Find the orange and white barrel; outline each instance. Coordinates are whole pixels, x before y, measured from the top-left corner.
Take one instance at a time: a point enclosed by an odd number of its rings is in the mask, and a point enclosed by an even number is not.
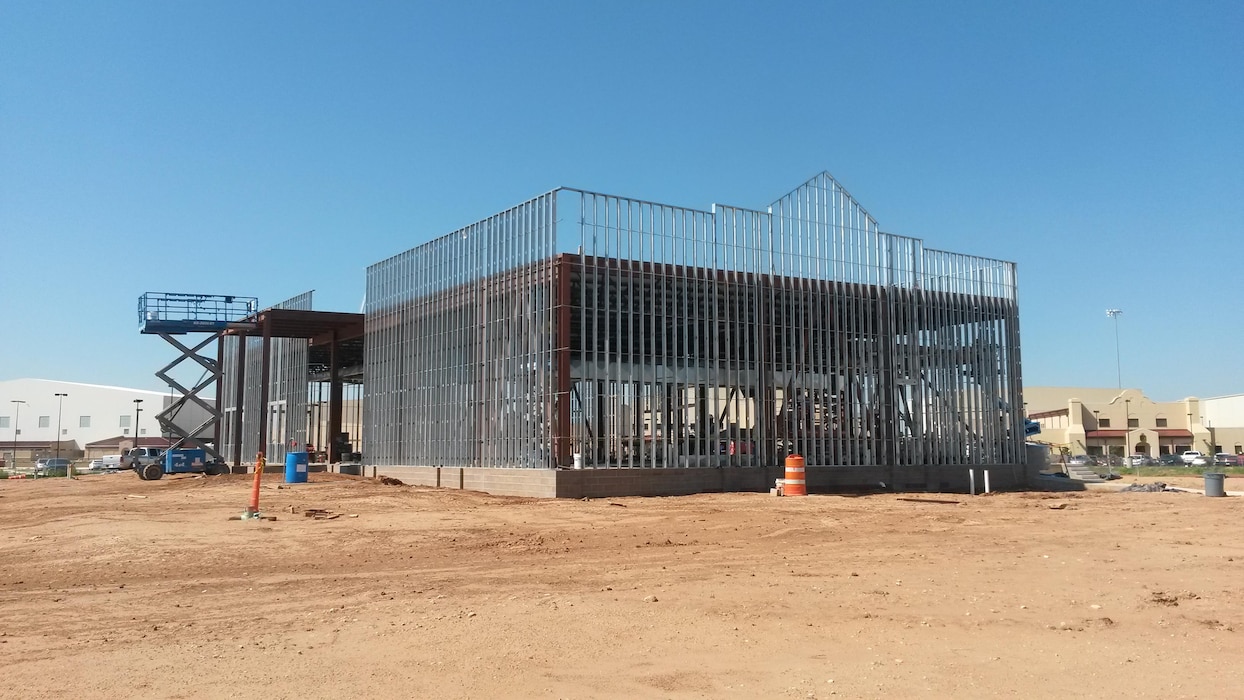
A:
[[[785,473],[783,495],[788,496],[807,496],[805,474],[805,459],[799,455],[790,455],[785,458]]]

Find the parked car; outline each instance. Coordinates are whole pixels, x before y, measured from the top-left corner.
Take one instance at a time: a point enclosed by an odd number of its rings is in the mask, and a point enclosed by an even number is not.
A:
[[[1074,455],[1068,459],[1067,464],[1074,466],[1096,466],[1097,464],[1096,460],[1091,455]]]
[[[1194,450],[1182,452],[1181,457],[1185,465],[1192,465],[1196,459],[1204,457],[1204,453]]]
[[[1217,453],[1214,455],[1213,464],[1216,466],[1240,466],[1240,457],[1234,454],[1226,453]]]
[[[1134,454],[1129,458],[1128,462],[1130,466],[1152,466],[1157,463],[1154,459],[1147,455],[1143,454]]]
[[[1213,463],[1213,459],[1211,457],[1204,455],[1199,455],[1201,456],[1194,457],[1191,463],[1192,466],[1207,466]]]
[[[1160,456],[1158,460],[1158,464],[1164,466],[1186,466],[1180,454],[1168,453]]]
[[[36,476],[43,476],[55,473],[65,474],[71,463],[71,460],[64,458],[40,458],[36,463],[34,474]]]
[[[102,457],[103,467],[106,470],[113,471],[118,470],[123,468],[123,455],[117,454],[115,455],[106,455]]]
[[[88,466],[88,470],[93,471],[100,471],[104,470],[104,461],[100,457],[95,459],[91,460]]]

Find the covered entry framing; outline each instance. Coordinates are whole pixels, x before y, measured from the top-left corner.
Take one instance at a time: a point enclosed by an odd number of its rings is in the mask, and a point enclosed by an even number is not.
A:
[[[329,436],[342,435],[344,386],[352,380],[350,357],[357,355],[363,334],[363,316],[359,314],[314,311],[311,307],[313,293],[309,291],[248,317],[245,325],[225,332],[220,349],[220,364],[224,368],[220,398],[221,416],[221,451],[225,459],[236,467],[253,461],[260,451],[270,463],[282,461],[291,446],[304,450],[317,432],[314,427],[326,422]],[[318,414],[319,400],[314,408],[308,404],[312,394],[321,395],[319,381],[328,386],[327,415],[323,421]],[[323,446],[326,460],[336,462],[342,458],[342,441],[330,439]],[[317,385],[312,393],[313,380]]]

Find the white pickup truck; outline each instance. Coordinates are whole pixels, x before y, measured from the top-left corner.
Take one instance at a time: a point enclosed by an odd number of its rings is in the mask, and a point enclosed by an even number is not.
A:
[[[132,469],[136,466],[141,467],[150,464],[157,464],[162,462],[164,450],[159,448],[141,447],[128,449],[121,456],[120,469]]]

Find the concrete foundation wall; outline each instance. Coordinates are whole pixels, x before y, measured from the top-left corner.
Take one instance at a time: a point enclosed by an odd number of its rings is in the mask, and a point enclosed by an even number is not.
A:
[[[1026,475],[1023,465],[984,465],[971,467],[963,466],[944,467],[946,466],[929,467],[929,481],[927,491],[936,492],[968,493],[973,479],[968,474],[973,474],[975,481],[975,489],[977,493],[983,492],[985,477],[988,471],[990,490],[1013,490],[1026,488]]]
[[[773,487],[775,480],[784,476],[784,468],[600,469],[568,470],[398,466],[365,467],[364,475],[395,477],[408,484],[477,491],[493,494],[546,498],[592,498],[634,496],[664,496],[719,492],[763,492]],[[930,467],[896,469],[888,467],[808,467],[805,474],[810,494],[865,490],[932,492],[968,492],[970,486],[969,467]],[[977,493],[983,490],[985,469],[989,472],[990,487],[994,490],[1014,489],[1024,486],[1024,469],[1018,466],[973,466]]]
[[[397,478],[408,484],[485,492],[490,494],[547,498],[558,497],[557,483],[560,470],[542,469],[473,468],[467,467],[370,466],[365,468],[364,474]]]
[[[806,471],[808,493],[871,490],[882,491],[968,493],[974,477],[976,492],[982,492],[987,471],[991,490],[1009,490],[1023,487],[1025,475],[1022,467],[1009,465],[945,466],[926,466],[898,467],[809,467]],[[774,478],[781,477],[780,470],[774,470]]]
[[[765,468],[697,468],[675,469],[604,469],[562,470],[558,472],[557,496],[567,498],[635,496],[663,496],[715,492],[765,491],[774,484]]]

